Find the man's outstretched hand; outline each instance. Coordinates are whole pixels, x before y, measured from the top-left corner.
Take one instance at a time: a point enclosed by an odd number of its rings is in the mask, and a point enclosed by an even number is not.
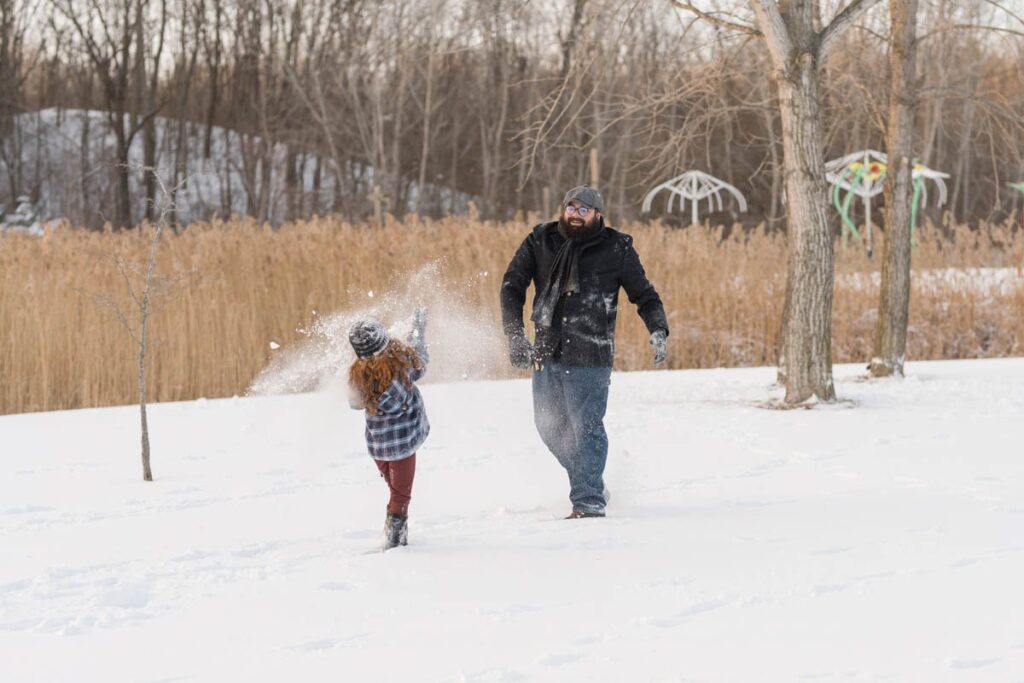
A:
[[[527,338],[522,334],[513,334],[508,336],[510,364],[514,367],[524,369],[531,367],[533,360],[534,351],[533,347]]]
[[[664,330],[658,329],[653,332],[650,337],[650,343],[654,349],[654,366],[659,365],[665,361],[667,356],[667,346],[666,339],[667,335]]]

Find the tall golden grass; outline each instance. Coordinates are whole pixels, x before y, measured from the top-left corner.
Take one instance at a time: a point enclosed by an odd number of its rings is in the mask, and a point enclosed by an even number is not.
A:
[[[506,263],[530,228],[531,220],[494,224],[463,216],[434,221],[412,218],[380,227],[347,224],[331,217],[286,225],[276,231],[243,219],[193,225],[179,234],[166,232],[159,246],[158,272],[180,276],[170,294],[155,302],[151,324],[150,400],[163,401],[242,394],[271,357],[268,339],[286,346],[301,341],[316,312],[329,312],[361,304],[368,290],[385,290],[400,276],[438,259],[440,276],[454,283],[478,283],[466,304],[497,330],[500,318],[497,294]],[[0,414],[131,403],[137,400],[136,348],[113,310],[133,315],[126,275],[115,265],[145,262],[153,229],[97,233],[59,226],[39,238],[7,233],[0,241]],[[668,367],[681,368],[774,364],[784,286],[785,237],[760,231],[724,233],[722,228],[676,230],[638,223],[622,228],[632,234],[647,270],[665,302],[672,331]],[[910,318],[908,355],[912,359],[984,357],[1020,354],[1024,330],[1024,276],[1014,272],[1002,286],[969,286],[928,273],[943,268],[1012,267],[1020,264],[1021,238],[1006,225],[990,225],[974,231],[963,225],[919,230]],[[861,248],[838,248],[833,341],[835,362],[866,361],[871,353],[878,295],[878,257],[870,261]],[[649,368],[651,353],[642,323],[623,299],[617,341],[617,368],[627,370]],[[494,375],[510,374],[496,365]]]

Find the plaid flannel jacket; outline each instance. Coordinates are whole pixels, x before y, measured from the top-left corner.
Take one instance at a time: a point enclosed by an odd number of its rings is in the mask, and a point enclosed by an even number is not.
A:
[[[374,460],[391,461],[404,459],[414,454],[426,440],[430,429],[421,393],[414,384],[408,390],[402,381],[396,378],[380,397],[376,416],[365,410],[366,426],[365,435],[369,454]],[[425,342],[421,337],[409,340],[426,365],[430,360]],[[425,369],[409,371],[409,380],[417,382],[425,373]]]

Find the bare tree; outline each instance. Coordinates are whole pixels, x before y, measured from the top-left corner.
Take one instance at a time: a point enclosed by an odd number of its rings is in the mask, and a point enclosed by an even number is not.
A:
[[[145,111],[138,110],[138,94],[143,86],[139,84],[132,90],[132,77],[140,78],[139,60],[145,60],[144,25],[150,0],[92,0],[82,3],[71,0],[50,0],[54,9],[72,28],[79,47],[87,56],[94,74],[100,82],[108,123],[115,136],[117,157],[114,165],[116,198],[113,224],[117,227],[129,227],[133,225],[129,176],[131,145],[136,135],[157,114],[158,104]],[[133,91],[136,96],[136,107],[132,106]],[[142,101],[152,104],[145,96]]]
[[[162,275],[157,272],[158,251],[164,231],[173,212],[171,201],[179,188],[168,188],[157,171],[153,169],[152,174],[156,181],[160,195],[161,209],[155,224],[144,224],[151,232],[147,259],[140,264],[115,256],[114,264],[121,276],[130,302],[129,307],[125,308],[107,295],[94,295],[93,300],[100,306],[110,311],[126,331],[133,343],[137,361],[137,383],[140,413],[141,437],[141,457],[144,481],[153,481],[147,404],[148,390],[147,371],[151,342],[150,321],[155,303],[158,299],[165,299],[173,293],[175,286],[185,281],[188,273],[175,273]]]
[[[26,37],[35,15],[37,4],[34,0],[0,0],[0,160],[7,169],[10,196],[12,200],[25,191],[22,169],[22,153],[20,136],[15,124],[15,116],[25,108],[23,89],[37,59],[25,49]]]
[[[870,364],[870,373],[875,376],[902,376],[906,352],[908,315],[910,295],[910,281],[913,180],[913,129],[916,93],[916,44],[917,0],[889,0],[891,28],[889,112],[887,136],[888,171],[885,179],[886,225],[883,253],[879,313],[873,357]]]
[[[772,77],[776,85],[782,125],[783,161],[786,183],[788,253],[786,309],[782,327],[780,362],[785,383],[787,403],[799,403],[814,397],[828,402],[836,398],[832,376],[831,335],[834,230],[828,214],[824,164],[821,81],[820,74],[824,60],[843,32],[879,0],[853,0],[822,29],[816,0],[749,0],[758,28],[701,9],[688,2],[673,0],[675,4],[717,25],[764,38],[773,68]]]

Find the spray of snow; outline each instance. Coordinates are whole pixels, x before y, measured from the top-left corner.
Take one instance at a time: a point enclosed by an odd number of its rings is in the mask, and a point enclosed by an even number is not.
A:
[[[469,281],[453,284],[443,277],[444,262],[434,261],[396,282],[385,291],[368,291],[363,294],[364,304],[318,316],[309,328],[301,331],[305,337],[300,343],[278,349],[270,364],[259,373],[249,388],[249,395],[267,395],[319,390],[335,387],[343,381],[355,356],[348,340],[348,329],[360,318],[373,317],[385,324],[393,338],[405,340],[412,326],[413,313],[418,306],[428,306],[429,318],[426,336],[430,353],[430,365],[425,381],[477,380],[501,376],[506,370],[505,342],[499,327],[481,312],[476,292],[486,272]]]

